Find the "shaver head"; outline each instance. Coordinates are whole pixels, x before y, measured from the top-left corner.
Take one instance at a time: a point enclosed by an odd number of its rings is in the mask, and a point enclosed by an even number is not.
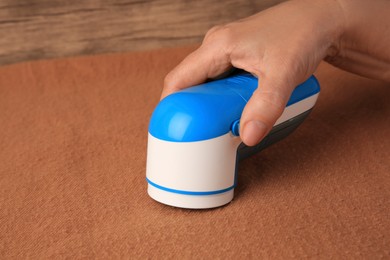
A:
[[[206,83],[177,92],[160,101],[152,115],[149,127],[146,174],[149,195],[155,200],[168,205],[184,208],[192,208],[196,209],[217,207],[229,203],[233,198],[237,178],[236,171],[238,160],[257,152],[287,135],[295,129],[314,105],[319,92],[319,86],[317,81],[313,76],[295,89],[284,112],[275,125],[273,130],[259,145],[252,147],[247,147],[242,144],[237,128],[241,114],[247,102],[257,87],[257,79],[248,73],[239,73],[226,78]]]

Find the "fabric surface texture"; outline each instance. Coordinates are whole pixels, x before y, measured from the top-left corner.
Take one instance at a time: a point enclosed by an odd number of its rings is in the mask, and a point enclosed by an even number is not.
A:
[[[148,120],[160,96],[164,75],[195,47],[184,47],[171,49],[23,63],[0,68],[0,259],[91,258],[256,258],[284,259],[289,258],[332,258],[345,259],[390,258],[390,84],[363,78],[342,71],[322,63],[316,73],[322,88],[317,104],[307,120],[289,137],[254,156],[241,162],[239,166],[239,177],[234,200],[226,206],[209,210],[188,210],[170,207],[153,201],[146,193],[145,169]]]

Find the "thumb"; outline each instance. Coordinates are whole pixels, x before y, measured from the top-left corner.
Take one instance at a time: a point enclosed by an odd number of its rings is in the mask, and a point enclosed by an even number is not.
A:
[[[288,83],[288,81],[280,78],[268,78],[263,76],[259,81],[258,88],[253,94],[243,111],[240,122],[240,128],[241,138],[244,143],[249,146],[254,146],[260,142],[272,128],[276,121],[282,114],[294,87],[294,85]]]

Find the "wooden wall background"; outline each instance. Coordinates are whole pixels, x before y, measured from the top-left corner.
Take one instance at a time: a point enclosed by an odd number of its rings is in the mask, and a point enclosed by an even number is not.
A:
[[[67,56],[117,52],[155,48],[200,42],[206,31],[214,25],[226,23],[252,14],[278,3],[283,0],[234,0],[219,1],[195,0],[190,1],[180,0],[86,0],[0,0],[0,65],[9,64],[22,61]]]

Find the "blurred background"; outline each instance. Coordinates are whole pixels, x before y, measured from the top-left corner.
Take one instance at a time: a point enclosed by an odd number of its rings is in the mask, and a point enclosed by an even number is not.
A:
[[[253,14],[278,3],[283,0],[227,0],[223,1],[185,0],[87,0],[82,1],[58,0],[0,0],[0,65],[10,64],[22,61],[103,53],[123,52],[199,43],[208,29],[215,25],[227,23]]]

